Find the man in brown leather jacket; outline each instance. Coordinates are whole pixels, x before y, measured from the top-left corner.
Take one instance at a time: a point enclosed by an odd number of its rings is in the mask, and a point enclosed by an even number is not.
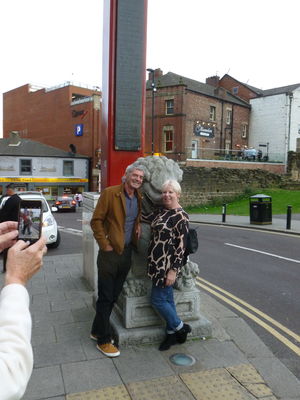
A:
[[[144,175],[144,171],[131,165],[126,168],[124,182],[120,185],[108,187],[102,192],[95,209],[91,221],[91,226],[96,240],[99,246],[99,251],[97,260],[98,274],[98,298],[96,304],[96,315],[93,322],[91,333],[91,338],[97,341],[97,349],[109,357],[116,357],[120,355],[120,351],[112,342],[111,329],[109,320],[114,304],[117,300],[131,266],[131,260],[132,246],[137,244],[139,233],[139,225],[141,210],[141,196],[138,190],[142,184]]]

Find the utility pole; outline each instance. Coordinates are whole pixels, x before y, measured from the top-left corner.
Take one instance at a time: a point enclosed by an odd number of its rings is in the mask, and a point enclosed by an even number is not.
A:
[[[154,97],[156,89],[155,85],[154,74],[154,69],[148,68],[147,71],[151,73],[151,80],[152,98],[152,114],[151,118],[152,122],[151,129],[152,129],[151,134],[151,153],[153,156],[154,152],[154,104],[155,99]]]

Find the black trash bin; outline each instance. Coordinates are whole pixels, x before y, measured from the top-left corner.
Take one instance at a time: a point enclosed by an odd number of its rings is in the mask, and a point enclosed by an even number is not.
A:
[[[251,196],[250,199],[250,223],[253,224],[272,224],[272,198],[269,196],[262,194],[256,194],[258,195]]]

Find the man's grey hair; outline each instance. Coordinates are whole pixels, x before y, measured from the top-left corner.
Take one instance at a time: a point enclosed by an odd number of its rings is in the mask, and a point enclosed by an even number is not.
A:
[[[138,170],[144,172],[146,171],[144,170],[143,166],[137,166],[133,164],[132,164],[128,166],[127,167],[125,171],[125,176],[129,175],[130,174],[135,170]]]
[[[126,167],[125,173],[121,180],[122,180],[122,183],[124,183],[126,179],[126,177],[130,174],[135,170],[138,170],[144,172],[145,175],[145,168],[143,166],[137,165],[137,166],[133,163]]]

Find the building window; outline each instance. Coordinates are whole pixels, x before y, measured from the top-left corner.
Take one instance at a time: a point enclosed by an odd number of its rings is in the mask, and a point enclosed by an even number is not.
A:
[[[214,106],[210,106],[210,115],[209,119],[212,121],[216,121],[216,107]]]
[[[165,105],[166,115],[169,115],[174,114],[174,99],[170,99],[165,101]]]
[[[243,124],[242,127],[242,138],[247,138],[248,129],[248,125],[247,124]]]
[[[231,125],[232,117],[232,111],[231,109],[227,109],[226,114],[226,123],[227,125]]]
[[[63,161],[63,175],[66,176],[73,176],[74,174],[74,165],[73,161]]]
[[[21,159],[20,162],[20,175],[32,175],[32,160],[30,159]]]
[[[174,132],[172,128],[169,127],[164,129],[164,152],[172,152],[174,148]]]
[[[233,87],[232,89],[232,93],[235,95],[237,95],[239,90],[239,87]]]

